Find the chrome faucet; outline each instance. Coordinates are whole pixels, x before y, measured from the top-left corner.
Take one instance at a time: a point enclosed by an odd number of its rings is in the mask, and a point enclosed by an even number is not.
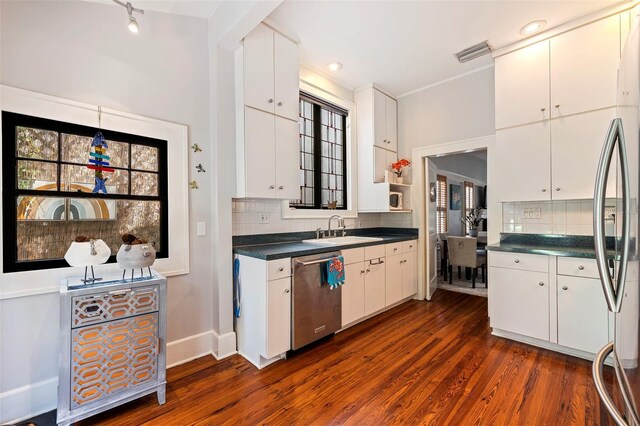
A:
[[[346,235],[345,234],[345,228],[346,228],[344,220],[340,215],[334,214],[329,219],[328,224],[328,228],[327,232],[329,237],[331,237],[331,224],[333,219],[336,218],[338,219],[338,227],[342,232],[342,236]],[[338,230],[334,231],[334,236],[337,236],[337,231]]]

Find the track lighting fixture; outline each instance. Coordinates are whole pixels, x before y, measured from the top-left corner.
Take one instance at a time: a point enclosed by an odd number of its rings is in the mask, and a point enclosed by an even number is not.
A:
[[[128,27],[129,31],[135,34],[139,33],[139,27],[137,21],[133,15],[133,12],[137,12],[144,15],[144,10],[140,9],[134,8],[130,2],[124,3],[118,0],[112,0],[117,4],[126,8],[128,14],[129,20]]]

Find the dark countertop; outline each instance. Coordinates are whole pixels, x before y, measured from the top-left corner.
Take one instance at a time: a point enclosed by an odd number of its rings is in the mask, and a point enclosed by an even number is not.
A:
[[[414,228],[367,228],[347,231],[347,236],[356,236],[379,237],[383,240],[344,245],[320,245],[302,242],[302,240],[315,238],[315,232],[288,233],[282,234],[266,234],[234,237],[234,244],[233,253],[265,260],[272,260],[291,257],[296,257],[323,253],[354,248],[414,240],[418,238],[418,230]]]
[[[557,256],[585,258],[595,259],[594,238],[590,236],[554,235],[522,234],[512,234],[502,233],[500,243],[492,244],[485,247],[490,251],[494,251],[535,254]],[[615,250],[615,239],[612,237],[606,237],[607,258],[617,258]],[[629,258],[636,259],[635,253]]]

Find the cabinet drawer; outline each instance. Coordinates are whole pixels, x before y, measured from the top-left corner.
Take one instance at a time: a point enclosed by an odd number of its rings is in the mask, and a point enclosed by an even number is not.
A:
[[[342,257],[343,255],[345,265],[353,264],[356,263],[363,262],[365,258],[365,250],[364,246],[359,248],[342,250]]]
[[[397,243],[386,244],[385,247],[385,252],[386,256],[391,256],[399,254],[401,254],[403,250],[403,243],[401,242]]]
[[[548,256],[544,255],[537,255],[518,253],[496,252],[492,250],[489,254],[489,262],[491,267],[497,267],[542,272],[548,272]]]
[[[291,258],[285,258],[283,259],[273,260],[267,262],[268,273],[267,276],[269,281],[287,277],[291,276]]]
[[[413,240],[409,241],[406,241],[402,243],[403,247],[403,252],[405,253],[417,251],[418,240]]]
[[[558,273],[560,275],[565,275],[581,277],[595,278],[599,278],[599,273],[595,259],[574,258],[568,257],[558,257],[557,261]]]
[[[365,260],[375,259],[380,258],[384,258],[385,256],[385,245],[382,244],[378,245],[364,247]]]
[[[128,317],[144,313],[158,311],[159,307],[159,286],[153,286],[131,289],[118,290],[90,295],[73,297],[72,302],[72,328]]]

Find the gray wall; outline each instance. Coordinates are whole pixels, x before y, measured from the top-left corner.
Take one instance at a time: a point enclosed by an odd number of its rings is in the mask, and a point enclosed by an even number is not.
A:
[[[494,68],[491,67],[403,97],[398,100],[398,128],[400,145],[399,150],[400,157],[410,157],[411,149],[495,134],[494,117]]]
[[[126,29],[126,11],[119,7],[79,1],[4,2],[0,3],[1,71],[0,80],[2,84],[186,125],[189,129],[189,143],[198,142],[203,148],[202,163],[208,171],[211,152],[209,93],[209,61],[206,20],[147,11],[144,16],[138,16],[141,32],[135,36]],[[3,393],[57,378],[58,327],[58,293],[50,293],[0,300],[0,404]],[[211,184],[216,177],[212,171],[198,178],[201,188],[190,197],[190,274],[169,279],[168,340],[173,341],[212,330],[212,270],[205,266],[212,263],[211,237],[195,237],[196,221],[208,221],[211,204]],[[47,393],[34,402],[34,409],[42,404],[56,404]],[[15,274],[5,274],[1,280],[11,280]],[[78,275],[76,270],[69,270],[70,275]]]

